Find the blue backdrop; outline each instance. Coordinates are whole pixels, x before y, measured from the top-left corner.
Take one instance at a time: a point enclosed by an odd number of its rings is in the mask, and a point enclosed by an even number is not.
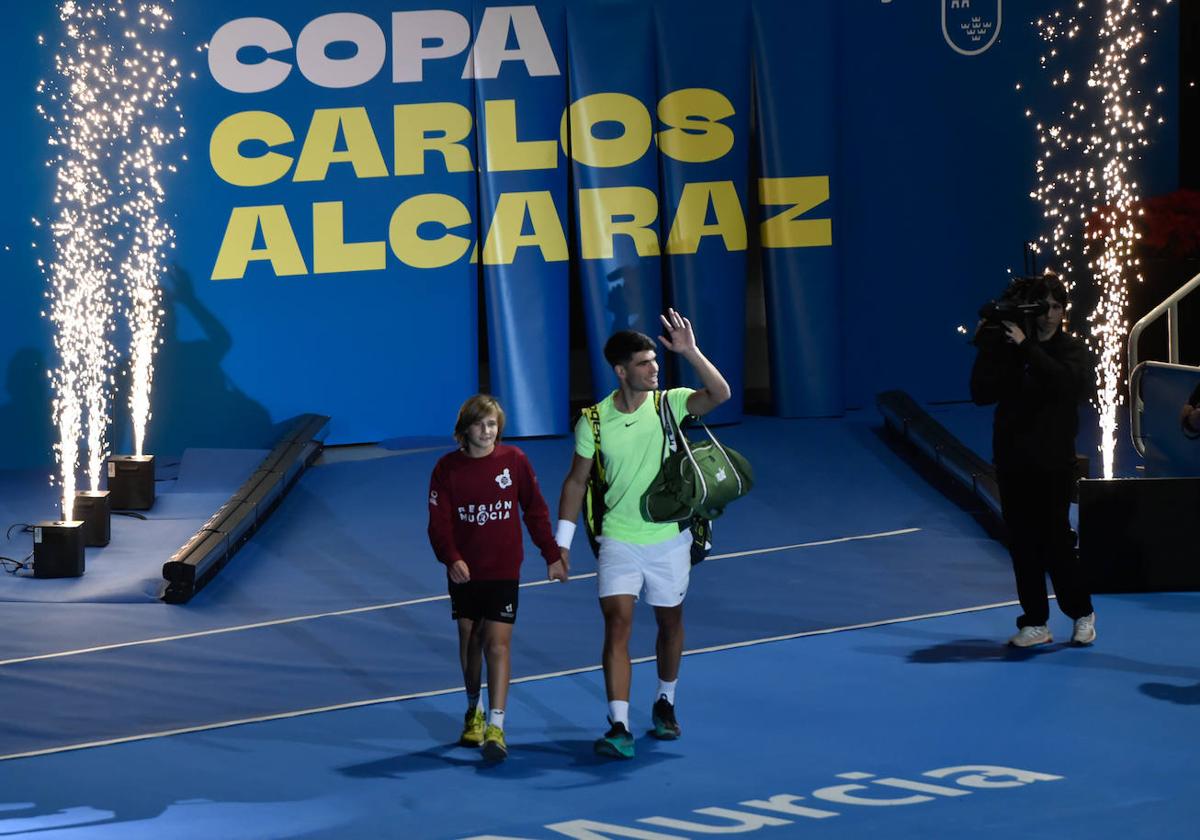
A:
[[[447,433],[460,401],[479,387],[481,345],[486,341],[489,382],[508,410],[512,436],[563,434],[568,427],[569,284],[579,283],[596,396],[614,383],[599,351],[610,331],[628,326],[658,335],[657,312],[672,304],[694,319],[702,347],[730,379],[735,397],[714,419],[737,421],[744,383],[765,378],[745,368],[747,324],[766,324],[773,409],[785,416],[829,416],[869,403],[877,391],[900,386],[922,399],[964,399],[972,352],[955,328],[1001,288],[1039,224],[1032,201],[1034,134],[1023,114],[1049,87],[1035,85],[1040,44],[1027,18],[1055,4],[1010,4],[997,38],[974,55],[943,33],[941,0],[751,0],[556,0],[509,7],[468,0],[331,3],[327,0],[219,0],[177,6],[171,43],[188,74],[178,96],[187,128],[180,171],[167,181],[167,213],[176,227],[149,447],[165,454],[193,445],[262,445],[276,423],[305,410],[332,415],[332,443]],[[37,81],[52,73],[58,20],[50,7],[12,10],[2,38],[10,68],[0,83],[13,117],[0,143],[11,164],[2,261],[0,355],[7,391],[0,395],[0,466],[51,461],[46,367],[54,364],[37,260],[50,242],[29,220],[51,218],[46,124],[35,115]],[[1141,167],[1146,194],[1170,191],[1178,178],[1172,96],[1157,103],[1168,119]],[[1177,76],[1177,9],[1170,6],[1153,38],[1149,76],[1170,86]],[[766,312],[746,312],[747,284],[762,279]],[[113,427],[119,448],[128,437],[121,409]]]

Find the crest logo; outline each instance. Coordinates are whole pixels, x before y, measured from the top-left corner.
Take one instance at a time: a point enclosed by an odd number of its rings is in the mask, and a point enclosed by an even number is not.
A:
[[[968,56],[977,55],[990,48],[999,35],[1002,19],[1002,0],[941,0],[941,21],[944,38],[951,48],[960,54]]]
[[[715,474],[715,477],[718,482],[723,482],[726,478],[726,473],[723,467],[719,468]]]
[[[494,480],[495,480],[501,489],[505,489],[511,486],[513,482],[512,481],[509,468],[505,468],[502,473],[496,476]]]

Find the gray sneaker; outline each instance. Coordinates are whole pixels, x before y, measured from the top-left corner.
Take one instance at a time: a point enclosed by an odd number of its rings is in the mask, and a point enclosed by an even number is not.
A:
[[[1025,648],[1043,644],[1047,644],[1053,641],[1052,635],[1046,625],[1021,627],[1020,631],[1008,640],[1009,645],[1021,648]]]
[[[1092,644],[1096,640],[1095,619],[1095,613],[1094,612],[1075,620],[1072,637],[1071,641],[1073,645],[1084,646]]]

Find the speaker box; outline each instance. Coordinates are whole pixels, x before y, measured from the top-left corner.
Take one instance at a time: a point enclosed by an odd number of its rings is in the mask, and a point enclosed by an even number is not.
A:
[[[80,577],[84,572],[84,521],[46,521],[33,524],[34,560],[33,571],[36,578]]]
[[[1084,479],[1079,482],[1079,546],[1080,558],[1093,592],[1138,592],[1180,590],[1200,590],[1200,559],[1195,550],[1200,499],[1200,477],[1182,478],[1148,478]]]

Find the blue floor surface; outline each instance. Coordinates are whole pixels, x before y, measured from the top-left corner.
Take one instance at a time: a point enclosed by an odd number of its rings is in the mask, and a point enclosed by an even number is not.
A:
[[[213,583],[183,608],[156,603],[42,605],[7,603],[0,613],[0,658],[79,648],[81,623],[88,628],[86,644],[101,644],[444,594],[444,574],[427,545],[425,502],[429,473],[442,451],[432,450],[367,461],[353,461],[310,468],[281,507]],[[758,467],[756,490],[716,523],[715,552],[733,552],[914,527],[941,538],[966,541],[962,553],[939,552],[936,561],[990,567],[1007,565],[1004,553],[983,534],[971,517],[947,501],[891,452],[879,435],[877,415],[860,413],[844,420],[788,421],[755,417],[721,432],[723,441],[745,452]],[[562,439],[518,442],[530,456],[552,509],[571,456],[571,443]],[[575,572],[594,571],[594,562],[581,534],[572,559]],[[179,546],[168,543],[148,559],[143,576],[152,580],[161,574],[161,561]],[[15,601],[5,591],[39,589],[49,581],[19,580],[0,588],[0,601]],[[526,581],[544,576],[533,561],[523,570]],[[104,566],[89,553],[89,576],[102,574]],[[969,577],[955,576],[942,586],[974,585]],[[526,556],[537,557],[527,540]],[[130,592],[139,592],[140,582],[132,582]],[[103,551],[117,551],[118,541]]]
[[[0,721],[0,837],[358,837],[663,838],[704,836],[739,826],[774,837],[1187,837],[1197,817],[1200,668],[1190,648],[1200,595],[1177,594],[1097,598],[1100,643],[1087,651],[1062,645],[1020,654],[999,645],[1014,629],[1015,607],[978,608],[1013,599],[1007,554],[972,517],[926,483],[880,438],[878,417],[861,412],[841,420],[753,419],[718,432],[757,466],[756,489],[717,522],[714,557],[695,569],[686,609],[688,639],[678,705],[686,736],[670,745],[639,737],[636,761],[614,764],[593,757],[590,743],[604,727],[604,689],[597,667],[601,636],[592,557],[577,536],[570,583],[545,585],[542,561],[527,545],[508,714],[509,762],[489,769],[455,741],[464,702],[444,579],[424,537],[427,475],[443,450],[383,450],[389,457],[314,466],[230,565],[186,606],[162,605],[141,585],[159,574],[159,550],[113,545],[146,563],[136,571],[91,562],[79,598],[27,596],[47,581],[13,580],[0,589],[0,675],[9,712]],[[572,451],[566,440],[523,441],[553,510]],[[183,470],[163,511],[222,490],[217,474]],[[652,663],[635,665],[634,723],[644,733],[654,676]],[[649,608],[639,606],[631,648],[636,658],[653,657],[653,622]],[[986,409],[941,408],[968,440],[988,423]],[[971,765],[1007,766],[1055,779],[966,771],[928,772]],[[918,797],[900,805],[864,805],[857,797]],[[36,496],[4,494],[5,515]],[[1052,628],[1061,641],[1070,625],[1056,613]],[[789,806],[822,809],[837,816],[786,812]],[[1,488],[26,486],[0,475]]]
[[[677,704],[685,736],[668,744],[645,737],[654,666],[635,665],[633,719],[638,755],[628,763],[597,758],[590,745],[603,726],[603,685],[596,671],[517,684],[512,689],[508,717],[509,761],[496,767],[482,764],[476,751],[454,746],[464,701],[459,693],[4,763],[0,836],[35,831],[38,838],[275,837],[526,838],[697,837],[748,822],[763,837],[1159,838],[1188,836],[1200,815],[1195,757],[1200,748],[1200,668],[1190,647],[1170,641],[1191,636],[1200,595],[1099,597],[1099,642],[1088,650],[1061,645],[1020,653],[1000,646],[1016,610],[1001,608],[694,655],[685,658]],[[772,799],[833,814],[822,818],[759,807]],[[893,780],[939,786],[940,791],[896,788]],[[1056,614],[1051,627],[1064,635],[1069,625]],[[1013,768],[1029,775],[971,768]]]
[[[456,644],[445,594],[444,569],[433,560],[425,535],[425,493],[428,474],[440,451],[323,466],[310,470],[271,519],[211,585],[184,607],[150,603],[114,610],[110,604],[37,604],[47,611],[36,626],[21,625],[21,604],[8,604],[0,617],[0,648],[7,693],[20,706],[45,710],[39,718],[0,720],[0,756],[457,687],[462,677],[444,653]],[[689,645],[705,647],[1011,600],[1008,558],[977,524],[901,463],[866,422],[752,420],[722,436],[760,466],[756,490],[716,523],[716,556],[697,568],[688,599]],[[518,648],[512,667],[515,677],[592,666],[600,636],[594,578],[526,589],[520,607],[520,634],[538,642]],[[524,443],[552,498],[571,455],[569,443],[561,440]],[[641,621],[631,642],[634,656],[653,655],[652,623]],[[571,569],[576,576],[594,573],[595,564],[581,535]],[[527,548],[526,583],[545,578],[545,569],[536,553]],[[389,605],[385,608],[279,624],[279,619]],[[264,622],[265,626],[179,639],[165,637]],[[149,639],[159,641],[104,650],[93,647]],[[83,648],[86,652],[69,656],[52,655]]]

